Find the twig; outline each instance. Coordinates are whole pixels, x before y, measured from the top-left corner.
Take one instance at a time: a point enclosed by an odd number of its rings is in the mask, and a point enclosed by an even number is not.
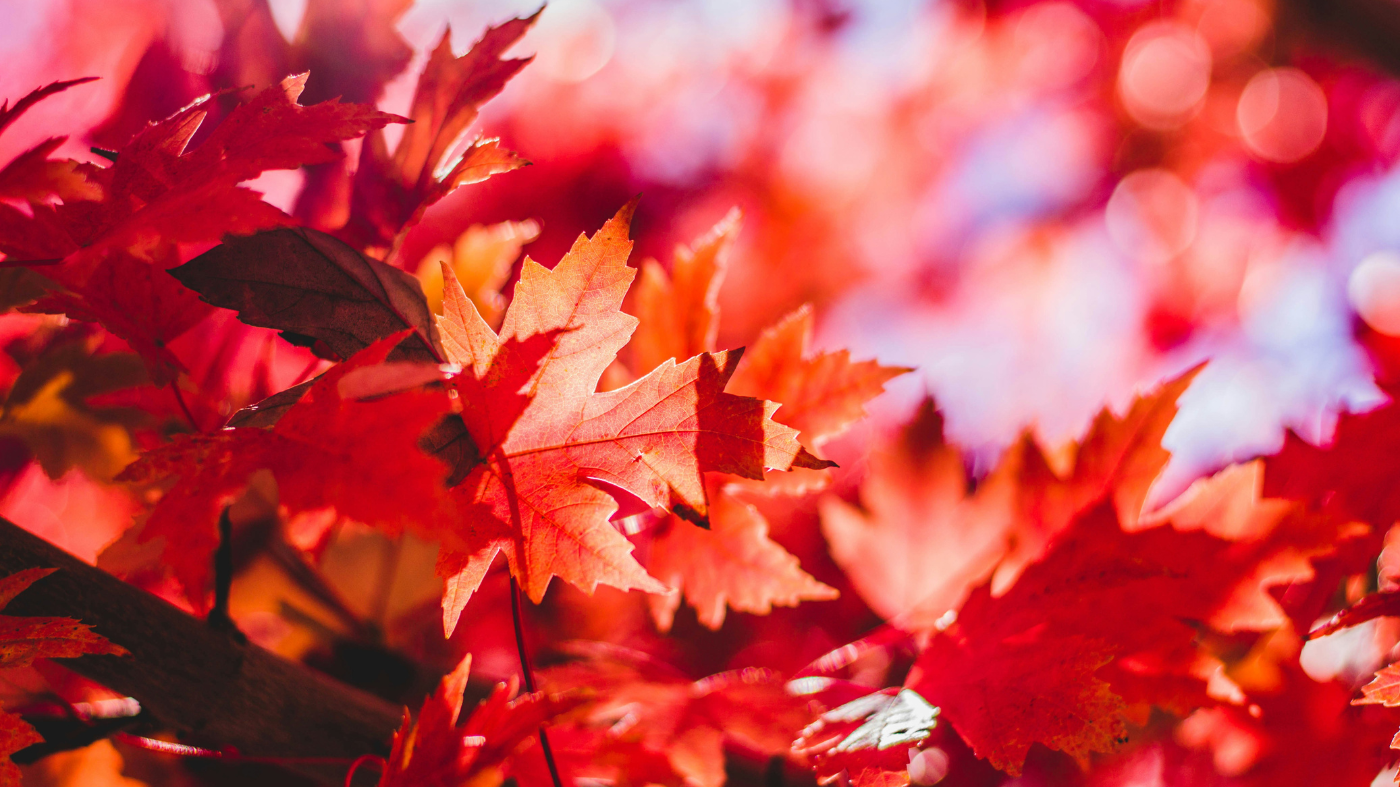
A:
[[[522,619],[521,591],[513,573],[510,580],[512,611],[516,641],[524,680],[528,692],[533,693],[537,690],[525,643]],[[542,751],[553,782],[554,787],[562,787],[562,781],[556,764],[545,728],[541,726],[538,731]]]

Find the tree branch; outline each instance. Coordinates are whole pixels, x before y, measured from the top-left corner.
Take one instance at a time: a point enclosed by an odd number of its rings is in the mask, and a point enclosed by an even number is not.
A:
[[[0,517],[0,576],[36,566],[63,569],[40,581],[13,600],[4,612],[11,615],[72,617],[92,625],[97,632],[132,652],[129,657],[91,656],[61,661],[65,666],[112,689],[136,698],[145,710],[191,743],[211,748],[232,747],[245,756],[343,758],[348,762],[367,753],[387,754],[389,741],[401,721],[401,711],[384,701],[281,658],[253,644],[242,644],[155,596],[83,562]],[[344,767],[288,765],[298,771],[329,782],[343,778]]]

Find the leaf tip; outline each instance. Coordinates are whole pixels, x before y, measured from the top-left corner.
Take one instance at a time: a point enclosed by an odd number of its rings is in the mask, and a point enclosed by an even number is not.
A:
[[[818,470],[833,468],[839,468],[838,464],[830,460],[820,458],[810,452],[803,446],[794,458],[792,463],[792,467],[798,467],[807,469]]]

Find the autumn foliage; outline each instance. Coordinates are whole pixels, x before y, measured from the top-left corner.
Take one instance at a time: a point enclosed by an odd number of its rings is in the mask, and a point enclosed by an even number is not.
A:
[[[1344,233],[1319,203],[1353,198],[1332,183],[1394,162],[1400,83],[1308,44],[1269,3],[1222,0],[1152,4],[1159,19],[1128,3],[944,3],[949,63],[966,70],[976,101],[937,68],[892,108],[879,132],[807,167],[831,179],[866,160],[879,176],[839,197],[774,164],[778,130],[848,19],[828,4],[802,4],[765,64],[732,73],[763,99],[741,153],[681,186],[617,170],[628,136],[563,76],[494,114],[482,109],[532,64],[511,54],[549,25],[549,8],[490,27],[465,51],[448,30],[418,54],[396,31],[410,4],[309,2],[295,34],[282,35],[268,3],[215,0],[224,37],[202,72],[153,39],[102,125],[51,129],[20,146],[15,130],[94,84],[84,73],[13,95],[0,109],[0,140],[15,148],[0,167],[1,514],[227,635],[229,653],[260,647],[405,708],[398,732],[379,749],[328,763],[345,782],[388,786],[837,784],[846,785],[1368,785],[1400,758],[1400,628],[1400,412],[1385,259],[1350,279],[1349,327],[1323,383],[1278,387],[1277,446],[1189,442],[1242,350],[1221,337],[1259,331],[1253,311],[1303,266],[1283,251]],[[77,618],[0,616],[0,664],[12,686],[0,718],[0,785],[305,783],[284,770],[326,758],[261,757],[194,734],[175,742],[164,719],[63,667],[65,658],[135,658]],[[944,153],[906,154],[1004,110],[1018,101],[1074,95],[1114,128],[1055,127],[1079,140],[1120,140],[1100,184],[1059,205],[977,216],[976,165],[959,175]],[[910,360],[987,308],[1028,334],[1025,345],[1063,359],[1066,334],[1095,354],[1092,409],[1056,386],[998,386],[984,407],[1011,426],[985,441],[947,369],[979,369],[976,348],[926,371]],[[1095,329],[1049,318],[1048,292],[1071,292],[1055,266],[1112,242],[1140,264],[1141,345],[1097,358]],[[1264,57],[1295,57],[1301,68],[1269,68],[1276,103],[1322,95],[1326,134],[1250,120],[1250,87]],[[1195,98],[1144,89],[1133,69],[1202,50],[1207,64]],[[1042,27],[1123,68],[1074,65],[1075,49],[1023,62]],[[928,259],[889,274],[852,261],[922,245]],[[1070,440],[1034,417],[1059,405],[1058,394],[1083,412]],[[37,564],[0,580],[0,607],[53,570]],[[893,218],[917,201],[923,235],[905,243]],[[1210,268],[1249,239],[1250,273]],[[892,327],[877,358],[841,346],[871,347],[869,325]],[[1343,101],[1357,85],[1387,87],[1383,99]],[[1283,411],[1320,389],[1307,419]],[[1386,125],[1369,147],[1343,134]],[[1258,31],[1278,25],[1277,51]],[[910,297],[937,317],[906,313]],[[680,237],[664,262],[649,254]]]

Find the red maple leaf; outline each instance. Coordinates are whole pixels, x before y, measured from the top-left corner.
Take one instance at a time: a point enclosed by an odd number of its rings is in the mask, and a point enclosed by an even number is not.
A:
[[[124,340],[145,362],[153,383],[160,387],[175,379],[186,367],[169,349],[168,344],[186,332],[213,311],[213,307],[201,301],[198,294],[180,284],[166,270],[181,263],[176,248],[169,244],[158,246],[140,256],[126,249],[114,248],[107,250],[84,282],[70,291],[60,291],[21,309],[26,312],[64,314],[71,319],[100,323],[108,331]]]
[[[700,787],[719,787],[725,782],[724,755],[726,741],[766,758],[786,752],[799,729],[808,720],[807,700],[789,695],[782,680],[771,671],[758,669],[731,670],[694,681],[643,654],[600,643],[576,643],[569,649],[581,659],[541,671],[541,684],[557,691],[587,689],[593,693],[592,699],[571,716],[575,729],[593,733],[586,736],[597,747],[620,755],[598,775],[608,777],[607,770],[629,767],[628,759],[637,758],[637,764],[655,766],[649,759],[659,755],[686,783]]]
[[[880,691],[867,693],[820,715],[816,721],[806,727],[792,746],[795,755],[811,760],[820,779],[835,778],[844,771],[850,774],[851,783],[857,787],[905,787],[910,783],[909,766],[913,757],[929,743],[938,722],[939,709],[931,705],[916,692],[901,688],[888,688]]]
[[[581,237],[553,271],[527,260],[499,335],[485,324],[446,268],[445,313],[440,327],[450,359],[467,367],[452,383],[463,401],[463,419],[484,460],[456,489],[470,512],[465,540],[475,540],[476,549],[445,554],[440,569],[451,578],[444,602],[445,626],[450,632],[468,595],[477,587],[497,552],[505,551],[512,573],[537,603],[555,575],[589,592],[599,583],[657,593],[667,590],[631,557],[632,544],[607,521],[619,506],[606,488],[617,489],[649,506],[681,511],[700,520],[709,514],[702,473],[712,470],[761,479],[765,469],[830,466],[802,449],[793,430],[770,419],[778,405],[723,392],[740,354],[701,354],[679,365],[669,361],[625,388],[597,394],[597,383],[637,323],[619,309],[635,271],[625,264],[631,245],[626,235],[634,205],[628,204],[592,238]]]
[[[1125,731],[1124,717],[1133,706],[1162,705],[1184,713],[1206,699],[1198,671],[1197,633],[1230,598],[1235,587],[1255,579],[1254,569],[1279,546],[1270,540],[1233,542],[1165,526],[1124,534],[1109,502],[1076,520],[1040,561],[1028,567],[1006,594],[995,598],[986,584],[976,589],[959,612],[956,622],[933,638],[918,660],[906,684],[940,707],[975,752],[1001,770],[1017,774],[1031,743],[1041,743],[1085,760],[1091,752],[1112,750]]]
[[[30,209],[28,217],[12,205],[0,204],[0,252],[7,254],[6,264],[31,263],[67,290],[41,300],[30,311],[66,313],[77,319],[97,321],[129,343],[146,361],[154,382],[162,386],[185,368],[166,346],[211,311],[165,273],[179,261],[175,244],[213,241],[228,233],[246,233],[291,222],[290,217],[260,199],[260,194],[237,185],[271,169],[289,169],[334,159],[339,155],[325,143],[356,137],[400,118],[366,106],[329,101],[304,108],[296,103],[307,78],[302,73],[264,90],[233,110],[197,147],[186,149],[206,115],[208,98],[144,129],[116,153],[116,163],[106,168],[74,162],[32,161],[33,150],[11,164],[55,176],[46,188],[34,181],[24,189]],[[48,194],[63,197],[61,204],[51,204]],[[70,182],[81,175],[82,189]],[[14,108],[21,111],[28,97]]]
[[[1285,437],[1284,447],[1275,455],[1265,458],[1264,494],[1297,502],[1331,524],[1336,550],[1329,558],[1314,560],[1315,576],[1279,590],[1280,599],[1299,631],[1306,631],[1321,615],[1334,610],[1335,589],[1345,577],[1370,571],[1388,530],[1400,517],[1400,483],[1392,459],[1400,434],[1400,408],[1392,401],[1366,413],[1340,415],[1332,439],[1324,446],[1313,446],[1291,431]],[[1369,528],[1350,525],[1364,522]]]
[[[441,680],[435,692],[426,699],[416,719],[411,719],[405,709],[404,724],[395,734],[387,766],[378,787],[455,787],[466,784],[492,784],[500,782],[499,770],[515,750],[543,724],[584,702],[587,698],[581,692],[535,693],[515,697],[515,686],[499,683],[489,697],[480,704],[462,724],[458,723],[471,662],[470,654],[450,673]]]
[[[205,117],[208,98],[144,129],[119,151],[112,167],[86,169],[90,181],[102,191],[100,200],[76,200],[56,205],[31,203],[32,217],[6,205],[1,212],[0,250],[9,255],[8,264],[30,262],[49,266],[44,274],[69,287],[81,286],[104,249],[144,244],[155,236],[169,242],[192,243],[213,241],[228,233],[244,234],[290,222],[285,214],[262,201],[257,193],[237,185],[270,169],[294,169],[303,165],[333,160],[340,155],[325,143],[353,138],[401,118],[365,106],[329,101],[307,107],[296,103],[308,75],[300,74],[264,89],[233,110],[197,147],[186,149]]]
[[[245,487],[254,472],[268,469],[277,481],[280,506],[287,517],[333,507],[339,515],[395,534],[411,529],[438,536],[437,522],[452,515],[452,505],[446,494],[444,466],[419,448],[419,438],[453,408],[446,391],[421,388],[382,396],[382,377],[402,377],[406,366],[378,366],[411,331],[406,330],[374,344],[322,375],[302,398],[268,430],[250,427],[227,429],[213,435],[184,436],[144,455],[118,478],[134,484],[163,484],[169,486],[142,527],[139,543],[163,538],[163,557],[196,607],[202,607],[208,585],[211,555],[217,544],[216,522],[220,509]]]
[[[426,209],[459,186],[479,182],[493,175],[516,169],[528,162],[500,147],[496,139],[477,139],[450,162],[445,159],[478,115],[481,106],[501,91],[506,83],[531,59],[501,59],[501,55],[518,41],[538,17],[538,12],[530,17],[515,19],[490,29],[463,57],[451,55],[451,29],[446,30],[419,77],[409,115],[414,125],[408,126],[391,155],[381,131],[367,136],[356,175],[349,222],[341,233],[358,245],[387,248],[398,245],[407,229],[417,223]]]
[[[0,670],[27,666],[39,658],[72,658],[87,654],[127,655],[126,650],[92,631],[90,627],[74,619],[47,617],[17,617],[0,615]],[[0,787],[18,787],[21,782],[20,772],[8,757],[15,752],[44,739],[16,714],[0,712]],[[4,608],[20,593],[38,580],[52,573],[58,569],[30,568],[0,579],[0,609]]]
[[[53,198],[64,200],[100,199],[101,191],[95,184],[89,183],[88,174],[97,168],[92,165],[70,160],[54,160],[47,157],[68,138],[60,136],[50,138],[23,152],[0,169],[0,198],[19,199],[35,202],[43,202]],[[32,106],[44,98],[72,87],[94,81],[96,76],[58,82],[36,89],[9,106],[8,102],[0,103],[0,134]]]

